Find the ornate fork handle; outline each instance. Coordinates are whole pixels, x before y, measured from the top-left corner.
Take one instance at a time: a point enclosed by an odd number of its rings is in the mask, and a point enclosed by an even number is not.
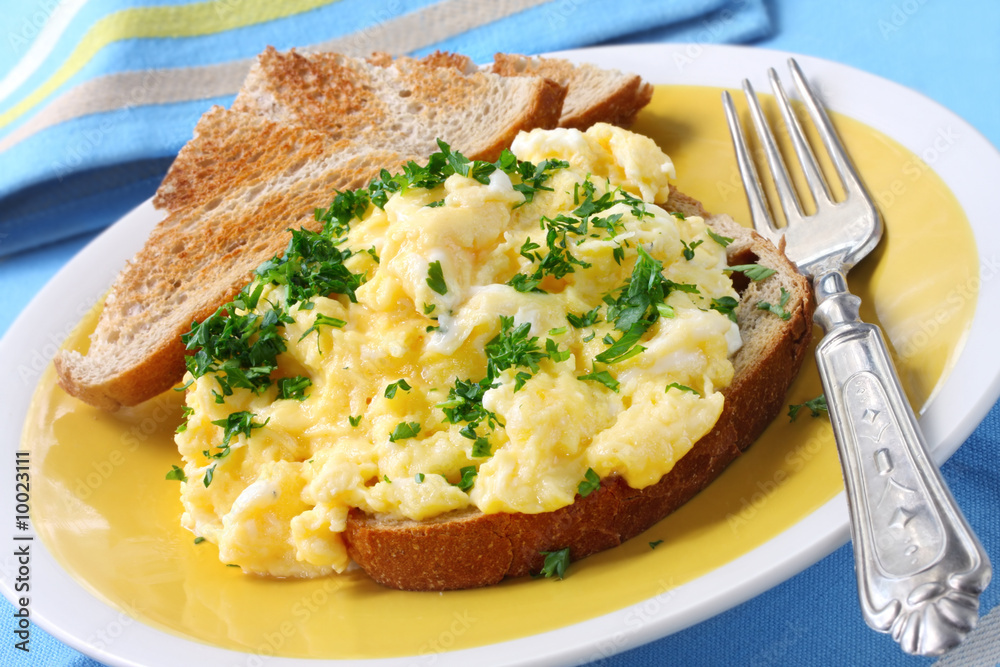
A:
[[[832,270],[813,279],[818,305],[814,319],[826,332],[815,352],[840,453],[850,513],[860,601],[867,624],[878,631],[889,632],[908,654],[938,655],[959,643],[978,621],[979,594],[990,581],[991,568],[980,543],[963,517],[926,450],[926,445],[902,389],[879,328],[859,320],[859,298],[849,293],[842,272]]]

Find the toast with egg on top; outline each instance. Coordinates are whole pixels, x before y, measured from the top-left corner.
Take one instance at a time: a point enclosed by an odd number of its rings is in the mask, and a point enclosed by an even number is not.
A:
[[[599,489],[559,510],[535,514],[482,513],[471,508],[420,521],[366,514],[356,509],[350,512],[344,537],[350,557],[370,576],[384,586],[407,590],[443,590],[479,587],[541,571],[547,553],[569,548],[569,558],[574,561],[617,545],[641,533],[691,499],[718,476],[741,452],[748,448],[783,409],[786,392],[799,371],[811,341],[813,298],[808,282],[778,249],[750,229],[744,228],[725,215],[711,215],[695,200],[673,189],[666,210],[703,218],[716,233],[735,240],[726,249],[730,266],[756,263],[776,271],[764,281],[736,284],[741,298],[737,313],[743,345],[732,359],[735,373],[732,383],[724,390],[725,406],[713,429],[693,446],[660,481],[639,491],[628,486],[620,476],[602,479]],[[784,310],[791,315],[786,321],[756,307],[759,302],[780,303],[785,292],[788,296]]]

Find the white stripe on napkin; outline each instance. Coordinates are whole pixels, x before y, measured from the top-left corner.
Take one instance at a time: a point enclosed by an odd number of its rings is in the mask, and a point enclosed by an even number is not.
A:
[[[62,0],[52,11],[26,53],[15,65],[0,82],[0,102],[19,87],[42,65],[66,30],[71,21],[85,4],[88,0]]]
[[[239,90],[253,59],[244,59],[220,64],[197,67],[123,72],[90,79],[62,94],[0,141],[1,152],[34,134],[49,127],[81,116],[154,104],[166,104],[234,94]],[[383,51],[395,56],[421,49],[468,31],[553,0],[500,0],[484,3],[479,0],[445,0],[339,38],[304,47],[301,51],[334,51],[355,56],[368,56],[374,51]]]

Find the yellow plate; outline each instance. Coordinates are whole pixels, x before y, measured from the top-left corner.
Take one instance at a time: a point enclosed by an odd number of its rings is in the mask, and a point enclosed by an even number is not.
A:
[[[51,367],[43,375],[26,421],[22,442],[36,464],[33,516],[39,536],[64,569],[101,600],[150,626],[205,643],[260,655],[347,659],[421,655],[502,642],[578,623],[659,595],[722,566],[798,523],[841,491],[840,471],[827,420],[801,416],[794,424],[780,416],[757,443],[703,493],[644,534],[622,546],[573,564],[565,581],[519,579],[486,589],[445,593],[406,593],[380,588],[359,572],[322,580],[280,581],[252,578],[219,563],[216,548],[207,542],[197,545],[179,525],[181,510],[176,483],[163,478],[178,457],[171,436],[180,419],[180,394],[168,393],[140,407],[109,415],[79,403],[56,387]],[[838,116],[834,119],[858,167],[875,193],[891,193],[898,176],[916,170],[917,178],[904,196],[881,200],[888,233],[879,249],[851,274],[851,287],[864,299],[866,320],[881,323],[893,344],[904,385],[915,408],[924,406],[955,362],[972,319],[975,298],[966,299],[931,337],[919,335],[935,307],[976,271],[977,257],[973,233],[957,201],[941,180],[916,157],[894,141],[860,123]],[[719,102],[719,89],[660,85],[651,106],[642,113],[634,129],[654,137],[676,162],[679,187],[715,211],[726,211],[745,223],[748,216]],[[821,391],[811,357],[787,397],[792,404],[814,397]],[[94,320],[91,312],[67,344],[82,347]],[[932,260],[937,270],[916,275],[906,269]]]

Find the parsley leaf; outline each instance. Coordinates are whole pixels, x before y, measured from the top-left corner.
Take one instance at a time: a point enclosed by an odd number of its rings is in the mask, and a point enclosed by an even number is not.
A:
[[[811,412],[811,417],[818,417],[824,414],[828,414],[828,407],[824,393],[801,404],[795,404],[789,405],[789,409],[788,414],[790,421],[795,421],[799,413],[802,408],[808,408]]]
[[[548,355],[538,347],[538,337],[529,337],[531,325],[528,321],[514,328],[512,316],[500,316],[501,328],[499,333],[486,344],[485,349],[487,360],[487,377],[490,384],[505,370],[512,367],[524,366],[536,373],[539,369],[539,361]]]
[[[328,326],[336,328],[343,328],[347,322],[338,318],[324,315],[317,312],[313,325],[310,327],[300,336],[299,341],[303,340],[312,332],[317,332],[317,349],[319,350],[320,341],[319,340],[319,327],[324,326]]]
[[[632,358],[647,349],[637,343],[652,323],[644,320],[635,322],[628,331],[624,333],[603,352],[596,356],[594,360],[608,364],[617,363]]]
[[[655,548],[663,543],[663,540],[658,540],[649,542],[650,549],[655,549]]]
[[[756,308],[760,310],[766,310],[786,321],[790,319],[791,313],[783,309],[790,299],[790,293],[786,291],[783,286],[780,291],[780,297],[779,304],[776,306],[764,301],[758,302]]]
[[[312,385],[311,379],[304,376],[295,376],[293,377],[280,378],[277,383],[278,389],[277,399],[290,399],[302,401],[306,398],[304,391]]]
[[[462,491],[468,491],[473,487],[475,479],[478,473],[478,472],[475,466],[467,466],[460,469],[461,478],[459,482],[454,485]]]
[[[387,385],[384,391],[384,396],[389,399],[394,398],[398,389],[402,389],[404,391],[409,391],[413,388],[407,383],[405,379],[401,379]]]
[[[585,479],[578,484],[578,492],[581,497],[586,497],[596,490],[600,487],[600,479],[596,472],[592,468],[588,468],[585,474]]]
[[[735,240],[732,238],[723,236],[716,233],[710,229],[706,229],[707,233],[711,239],[723,247],[727,247]]]
[[[362,419],[363,415],[359,415],[353,416],[355,415],[348,415],[349,422],[352,427],[358,427]]]
[[[726,272],[741,272],[748,278],[753,281],[760,281],[777,272],[773,269],[755,263],[750,264],[731,266],[723,270]]]
[[[186,405],[182,407],[182,423],[176,428],[175,433],[181,433],[187,430],[188,423],[189,416],[194,413],[194,409]]]
[[[674,382],[666,386],[665,392],[668,392],[672,388],[693,393],[700,396],[699,392],[692,388],[678,383]]]
[[[420,433],[421,427],[419,423],[415,422],[401,422],[394,428],[389,438],[390,442],[394,442],[415,437]]]
[[[254,413],[247,411],[240,411],[229,414],[225,419],[210,422],[224,429],[222,448],[228,449],[232,438],[241,434],[250,439],[253,430],[261,428],[269,422],[269,418],[262,424],[254,421]]]
[[[557,343],[550,338],[546,338],[546,351],[550,359],[554,362],[561,362],[571,358],[571,353],[569,349],[563,351],[559,351]]]
[[[567,313],[567,319],[574,328],[583,328],[591,326],[599,321],[600,317],[599,313],[601,306],[598,306],[593,309],[579,316],[572,313]]]
[[[425,479],[425,475],[422,473],[416,473],[415,478],[416,483],[421,484],[419,483],[423,483]]]
[[[736,322],[737,318],[735,311],[736,307],[740,304],[738,300],[729,296],[724,296],[718,299],[712,299],[710,309],[715,310],[727,316],[731,321]]]
[[[703,240],[695,241],[689,244],[682,240],[681,242],[684,248],[682,252],[685,259],[689,261],[693,259],[695,254],[694,251],[697,247],[703,243]]]
[[[428,274],[426,281],[429,287],[435,292],[441,295],[448,294],[448,289],[444,279],[440,260],[429,263]]]
[[[187,482],[188,481],[185,473],[183,469],[176,465],[172,465],[171,470],[166,473],[165,480],[175,480],[183,482]]]
[[[555,551],[547,552],[539,552],[545,556],[542,569],[537,576],[549,578],[554,577],[560,579],[564,578],[570,559],[569,547]]]
[[[472,448],[472,456],[476,458],[487,457],[492,456],[491,445],[488,439],[484,437],[478,437],[475,441]]]
[[[602,384],[616,393],[618,392],[620,384],[607,370],[600,371],[598,372],[595,365],[591,372],[577,377],[578,380],[587,381],[593,381]]]

